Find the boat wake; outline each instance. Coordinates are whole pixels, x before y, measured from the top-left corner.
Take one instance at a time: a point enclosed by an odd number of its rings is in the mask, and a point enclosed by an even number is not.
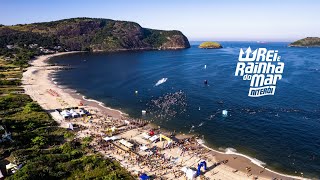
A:
[[[167,78],[163,78],[159,80],[154,86],[158,86],[164,83],[169,79]]]

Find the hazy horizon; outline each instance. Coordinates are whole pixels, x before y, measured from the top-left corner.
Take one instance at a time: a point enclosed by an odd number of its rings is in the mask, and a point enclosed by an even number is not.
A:
[[[290,0],[279,1],[273,0],[257,3],[251,0],[239,1],[231,0],[222,2],[201,0],[194,2],[177,0],[173,2],[167,0],[154,2],[143,0],[136,1],[120,0],[101,1],[97,0],[88,2],[84,0],[75,2],[58,0],[53,2],[39,1],[41,0],[27,1],[18,0],[2,3],[0,10],[0,24],[9,25],[34,23],[39,22],[45,22],[78,17],[104,18],[109,19],[138,22],[142,27],[155,29],[170,30],[178,30],[187,36],[190,41],[202,41],[206,40],[227,41],[275,41],[288,42],[307,37],[319,37],[320,23],[313,20],[320,17],[318,9],[320,2],[316,2],[309,0],[304,1]]]

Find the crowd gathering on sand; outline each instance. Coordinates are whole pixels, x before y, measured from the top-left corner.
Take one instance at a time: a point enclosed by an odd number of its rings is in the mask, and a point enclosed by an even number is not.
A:
[[[270,179],[274,177],[284,179],[289,179],[281,175],[272,172],[253,164],[249,160],[239,156],[233,155],[227,155],[208,148],[203,144],[204,140],[200,137],[196,137],[191,135],[176,134],[171,132],[167,132],[159,127],[150,124],[144,120],[132,118],[116,110],[99,106],[95,103],[74,97],[67,91],[56,84],[49,78],[49,74],[56,71],[48,68],[45,62],[49,56],[41,56],[32,62],[32,66],[24,73],[23,77],[25,92],[51,114],[54,119],[63,127],[71,129],[76,132],[76,138],[80,138],[91,137],[89,145],[94,153],[100,153],[106,157],[117,161],[130,172],[137,175],[144,173],[156,179],[186,179],[188,174],[181,169],[188,167],[196,171],[199,163],[205,161],[207,165],[206,169],[200,169],[200,174],[196,178],[203,179]],[[57,109],[69,109],[65,106],[82,108],[91,113],[90,115],[85,115],[73,118],[73,117],[65,119],[59,112],[52,110]],[[171,100],[184,97],[182,93],[178,93],[173,96],[175,98],[163,98]],[[156,136],[160,138],[152,138]]]

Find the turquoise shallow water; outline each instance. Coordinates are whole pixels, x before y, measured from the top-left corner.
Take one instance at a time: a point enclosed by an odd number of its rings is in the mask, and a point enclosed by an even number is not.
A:
[[[50,62],[70,65],[76,69],[62,71],[52,75],[60,85],[74,89],[90,98],[98,100],[111,107],[118,108],[134,117],[141,117],[141,110],[146,109],[148,113],[146,119],[152,120],[162,127],[180,132],[203,134],[207,143],[216,148],[224,149],[230,147],[250,156],[256,158],[265,163],[272,169],[292,174],[296,171],[310,177],[320,178],[320,53],[320,48],[288,48],[286,43],[274,43],[260,44],[253,42],[222,42],[224,49],[197,49],[197,42],[193,42],[191,48],[183,50],[171,51],[155,51],[108,53],[85,53],[68,55],[54,58]],[[265,47],[269,49],[276,49],[282,57],[281,61],[285,63],[283,79],[278,82],[275,95],[256,98],[248,97],[249,82],[234,76],[240,48],[245,48],[249,46],[253,49],[260,47]],[[154,86],[161,78],[167,78],[166,82],[158,86]],[[222,117],[221,113],[222,109],[227,109],[229,113],[228,117]],[[166,104],[169,108],[159,109],[155,103]],[[208,86],[204,85],[203,80],[208,80]],[[176,98],[178,102],[170,102]]]

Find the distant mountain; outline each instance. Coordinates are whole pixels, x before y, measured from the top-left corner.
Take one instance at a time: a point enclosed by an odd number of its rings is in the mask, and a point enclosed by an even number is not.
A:
[[[301,39],[290,44],[288,45],[291,47],[320,47],[320,38],[318,37],[306,37],[308,38]]]
[[[44,48],[63,48],[72,51],[77,50],[104,51],[140,50],[165,49],[178,49],[189,48],[190,46],[188,39],[179,31],[173,30],[171,31],[157,30],[145,28],[134,22],[122,21],[118,21],[109,19],[91,18],[71,18],[57,21],[19,25],[9,26],[0,26],[0,48],[5,48],[9,45],[13,47],[29,46],[33,47],[35,44]]]

